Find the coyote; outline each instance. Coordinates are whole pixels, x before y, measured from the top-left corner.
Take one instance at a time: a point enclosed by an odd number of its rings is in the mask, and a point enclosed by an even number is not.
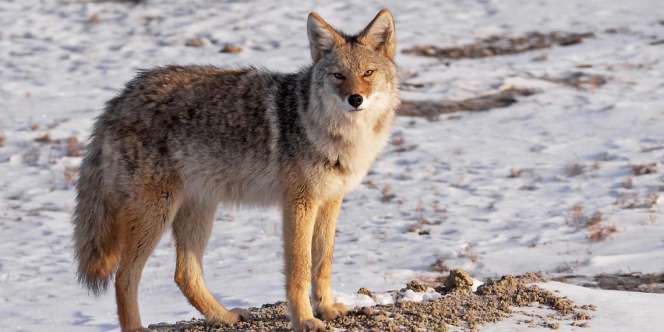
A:
[[[283,214],[283,235],[287,300],[293,330],[320,331],[326,326],[315,316],[328,321],[346,313],[344,305],[334,302],[331,285],[332,261],[336,221],[344,195],[359,183],[386,142],[399,100],[395,55],[395,23],[391,13],[383,8],[359,34],[349,36],[337,30],[313,12],[308,15],[307,30],[313,64],[295,73],[279,73],[253,68],[229,70],[208,66],[167,66],[140,72],[119,95],[108,101],[104,111],[96,121],[81,169],[76,206],[73,219],[75,254],[78,261],[78,279],[96,295],[104,291],[114,273],[118,315],[122,331],[143,331],[137,300],[138,285],[145,264],[166,228],[172,227],[177,252],[175,281],[188,300],[212,324],[233,324],[248,317],[246,309],[228,310],[213,297],[203,279],[202,257],[211,232],[215,213],[220,203],[244,206],[280,206]]]

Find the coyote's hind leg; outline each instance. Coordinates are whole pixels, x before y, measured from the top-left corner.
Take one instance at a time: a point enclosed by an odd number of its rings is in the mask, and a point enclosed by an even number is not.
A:
[[[116,220],[120,234],[121,246],[121,256],[115,282],[119,321],[123,332],[145,330],[142,326],[139,312],[137,295],[139,282],[146,262],[158,243],[164,231],[171,222],[178,207],[179,200],[176,192],[156,190],[142,190],[119,212]]]

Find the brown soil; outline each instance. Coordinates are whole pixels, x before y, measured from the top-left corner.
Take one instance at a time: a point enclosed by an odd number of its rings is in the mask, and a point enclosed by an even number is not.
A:
[[[582,42],[585,38],[589,38],[595,36],[591,33],[577,33],[555,32],[548,33],[532,32],[522,36],[515,37],[497,36],[493,36],[468,44],[457,47],[439,47],[431,45],[418,46],[404,50],[403,53],[445,59],[483,58],[501,55],[506,55],[520,53],[538,49],[549,48],[555,46],[565,46],[574,45]]]
[[[422,117],[432,120],[437,119],[439,115],[458,112],[474,112],[485,111],[490,109],[507,107],[517,102],[517,97],[524,96],[529,96],[535,93],[532,89],[523,89],[512,88],[467,99],[454,101],[413,101],[403,100],[396,115]]]
[[[542,280],[539,275],[531,274],[520,276],[506,276],[496,280],[490,280],[479,288],[476,293],[470,292],[471,278],[467,273],[454,269],[443,283],[447,287],[436,287],[445,295],[438,299],[424,303],[404,302],[388,305],[381,305],[353,310],[348,315],[326,323],[328,328],[353,331],[412,331],[416,330],[439,331],[447,331],[449,324],[471,331],[482,325],[510,317],[515,307],[523,307],[535,304],[554,310],[555,314],[534,318],[540,320],[537,324],[555,329],[562,323],[580,326],[591,317],[586,310],[593,310],[594,306],[579,306],[565,298],[531,284]],[[248,322],[242,322],[232,327],[220,326],[210,326],[201,320],[184,321],[173,324],[162,323],[149,326],[153,330],[163,332],[194,332],[249,331],[290,331],[286,304],[282,302],[249,309],[253,318]],[[410,282],[408,289],[425,289],[421,284]],[[363,294],[372,294],[369,290],[363,288]]]
[[[594,90],[604,85],[608,82],[608,78],[602,75],[595,74],[591,74],[579,71],[575,71],[566,74],[560,77],[541,76],[537,78],[554,83],[560,84],[582,90]]]
[[[630,291],[652,293],[664,293],[664,273],[653,274],[633,273],[625,273],[621,274],[602,274],[594,276],[587,276],[571,275],[554,278],[554,280],[580,285],[586,287],[614,290]]]

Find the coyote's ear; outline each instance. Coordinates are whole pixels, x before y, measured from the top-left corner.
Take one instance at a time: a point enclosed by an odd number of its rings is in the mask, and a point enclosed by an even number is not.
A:
[[[317,13],[313,12],[309,14],[307,22],[307,30],[310,47],[311,55],[314,63],[335,47],[342,45],[345,41],[344,37],[323,19],[317,14]]]
[[[378,51],[382,52],[391,59],[395,58],[396,46],[395,26],[394,19],[390,11],[386,9],[382,9],[360,34],[359,33],[358,39],[361,43]]]

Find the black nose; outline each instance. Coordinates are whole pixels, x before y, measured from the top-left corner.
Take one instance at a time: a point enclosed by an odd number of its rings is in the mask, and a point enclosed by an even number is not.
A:
[[[363,98],[361,95],[357,94],[352,94],[354,95],[350,95],[348,99],[348,103],[352,106],[357,108],[358,107],[362,104],[363,100]]]

